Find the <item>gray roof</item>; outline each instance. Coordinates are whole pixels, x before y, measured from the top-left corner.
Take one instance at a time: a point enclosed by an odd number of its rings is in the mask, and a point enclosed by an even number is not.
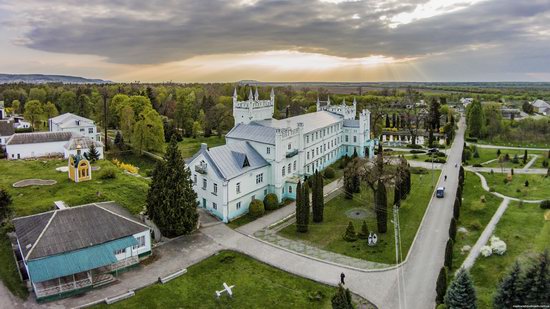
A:
[[[28,260],[54,255],[97,245],[148,230],[147,226],[101,207],[101,203],[86,205],[51,211],[35,215],[12,219],[23,256]]]
[[[343,126],[346,127],[360,128],[359,127],[359,120],[353,119],[345,119],[343,122]]]
[[[226,134],[226,138],[230,138],[242,140],[248,140],[268,144],[275,145],[275,129],[270,127],[256,124],[242,124],[238,124]]]
[[[15,130],[12,122],[6,120],[4,121],[0,121],[0,136],[10,136],[14,134]]]
[[[72,132],[34,132],[30,133],[17,133],[13,134],[11,138],[7,141],[6,145],[27,144],[42,143],[57,142],[64,141],[68,141],[72,138],[73,134]]]
[[[71,138],[64,146],[65,149],[70,150],[76,150],[79,145],[81,146],[81,149],[89,149],[93,143],[97,149],[97,147],[103,147],[103,144],[92,139],[88,137],[82,136],[78,136]]]
[[[544,107],[550,108],[550,104],[542,100],[538,99],[536,100],[531,104],[534,106],[538,108],[546,108]]]
[[[57,124],[61,127],[65,128],[69,127],[82,126],[87,126],[94,125],[94,121],[93,120],[70,113],[67,113],[51,118],[50,119],[51,122]],[[81,123],[77,125],[77,121],[80,121]]]
[[[236,142],[212,148],[204,151],[206,157],[214,167],[221,175],[226,180],[231,179],[252,170],[269,165],[269,164],[248,142],[244,141],[242,142]],[[243,167],[244,159],[248,160],[249,166]]]
[[[286,127],[296,128],[299,123],[303,123],[304,127],[304,133],[308,133],[314,131],[318,129],[323,128],[343,120],[343,116],[331,112],[325,111],[316,112],[300,115],[281,120],[273,119],[264,120],[253,122],[263,126],[274,128],[288,128]]]

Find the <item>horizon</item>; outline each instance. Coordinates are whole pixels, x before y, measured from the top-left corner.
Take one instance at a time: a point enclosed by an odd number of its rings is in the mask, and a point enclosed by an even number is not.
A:
[[[154,1],[140,4],[114,4],[109,1],[76,5],[72,0],[58,0],[46,3],[35,0],[17,1],[0,0],[0,69],[7,74],[36,74],[78,76],[121,82],[161,83],[166,82],[189,83],[217,83],[251,80],[277,82],[550,82],[550,65],[546,60],[550,55],[550,33],[545,29],[550,16],[550,3],[540,0],[526,3],[509,0],[411,0],[405,3],[386,0],[371,2],[356,0],[309,0],[298,3],[289,1],[245,0],[230,4],[220,0],[200,1],[191,0],[163,5]]]

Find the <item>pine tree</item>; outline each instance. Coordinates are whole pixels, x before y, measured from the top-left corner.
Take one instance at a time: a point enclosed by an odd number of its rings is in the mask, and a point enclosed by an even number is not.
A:
[[[452,218],[450,223],[449,230],[449,236],[454,242],[456,239],[457,227],[457,223],[455,218]]]
[[[304,184],[303,189],[303,193],[302,195],[303,201],[302,205],[303,221],[305,232],[309,231],[308,230],[310,211],[310,195],[309,186],[306,184]]]
[[[184,160],[178,147],[176,139],[172,137],[163,160],[158,162],[153,173],[152,179],[147,197],[147,213],[150,219],[152,219],[158,227],[163,235],[167,237],[173,237],[189,233],[196,228],[198,219],[197,206],[197,196],[192,186],[191,173]]]
[[[519,263],[516,261],[511,271],[500,283],[493,301],[493,306],[495,309],[506,308],[511,308],[515,305],[520,305],[524,303],[523,299],[522,299],[520,290],[521,286],[521,271]]]
[[[354,172],[352,167],[350,166],[349,166],[345,168],[344,173],[344,188],[345,198],[348,199],[352,199],[353,197],[354,190],[353,183],[353,176]]]
[[[526,164],[528,159],[528,154],[527,149],[525,149],[523,159],[523,164]]]
[[[345,241],[352,242],[357,240],[357,235],[353,224],[351,221],[349,222],[344,235],[343,234],[343,238]]]
[[[352,181],[353,191],[355,193],[360,193],[360,178],[358,173],[354,172],[352,177]]]
[[[401,186],[401,180],[396,180],[396,182],[394,186],[394,203],[392,203],[398,207],[400,207],[401,197],[401,191],[402,193]]]
[[[122,135],[120,131],[117,131],[115,138],[114,143],[120,151],[124,149],[124,140]]]
[[[344,287],[340,284],[338,287],[337,293],[333,296],[331,300],[332,308],[335,309],[353,309],[354,307],[352,301],[351,293],[348,289],[344,289]]]
[[[550,302],[550,293],[548,293],[550,289],[550,279],[548,261],[549,263],[548,251],[541,253],[536,262],[527,269],[524,278],[520,295],[523,296],[524,304],[529,305],[538,305]]]
[[[317,223],[322,222],[323,220],[324,205],[323,188],[323,181],[321,173],[317,172],[315,176],[315,185],[316,191],[315,198],[317,202],[316,208],[313,209],[313,221]]]
[[[368,238],[369,232],[367,224],[365,220],[364,220],[362,224],[360,233],[358,235],[359,238],[364,239]]]
[[[446,244],[444,264],[449,270],[452,269],[453,250],[453,240],[449,238]]]
[[[453,218],[456,220],[458,220],[460,215],[460,203],[458,199],[455,199],[455,202],[453,208]]]
[[[295,199],[296,211],[295,215],[296,217],[296,223],[297,231],[302,233],[307,231],[307,226],[304,226],[304,219],[303,194],[302,185],[299,181],[296,187],[296,201]]]
[[[0,227],[4,221],[5,220],[9,217],[11,213],[11,209],[10,205],[12,204],[12,199],[10,195],[7,191],[2,188],[0,188]]]
[[[445,303],[448,309],[477,309],[476,298],[476,293],[471,279],[468,273],[463,268],[458,273],[455,278],[451,283],[447,291],[445,298]]]
[[[441,267],[436,283],[436,304],[441,304],[444,302],[444,298],[447,290],[447,271],[446,267]]]
[[[379,233],[386,233],[387,229],[387,198],[386,189],[384,183],[380,180],[378,180],[377,188],[376,193],[376,202],[375,209],[377,221],[377,227]]]
[[[313,221],[316,222],[315,220],[316,214],[318,211],[319,205],[318,207],[319,200],[317,194],[318,196],[318,190],[317,181],[318,179],[317,174],[317,170],[309,179],[311,185],[312,193],[312,199],[311,204],[313,217]]]
[[[100,154],[98,150],[97,150],[95,146],[95,142],[92,142],[89,148],[89,150],[85,155],[86,159],[87,159],[92,163],[100,159]]]

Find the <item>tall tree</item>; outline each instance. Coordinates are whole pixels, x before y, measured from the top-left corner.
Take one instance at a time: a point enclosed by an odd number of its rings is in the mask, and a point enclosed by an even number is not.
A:
[[[314,198],[316,201],[315,208],[312,209],[313,213],[313,222],[314,222],[318,223],[323,221],[324,204],[323,189],[323,180],[322,176],[320,172],[316,172],[315,176],[314,189]]]
[[[378,233],[386,233],[387,229],[387,198],[386,189],[384,183],[379,179],[376,192],[376,202],[375,207],[377,222]]]
[[[131,143],[132,141],[132,136],[133,129],[135,122],[135,115],[134,111],[131,106],[127,105],[123,107],[122,108],[120,112],[120,129],[122,133],[122,135],[126,138],[127,142]]]
[[[43,105],[43,111],[46,117],[47,118],[49,119],[58,115],[58,111],[55,105],[51,102],[47,102],[47,103]]]
[[[164,236],[173,237],[189,233],[196,228],[198,219],[197,204],[196,200],[197,196],[193,188],[193,184],[191,178],[191,173],[184,160],[178,147],[176,139],[172,138],[168,147],[163,161],[159,161],[154,169],[152,179],[147,197],[147,214],[157,225]]]
[[[511,271],[499,284],[497,291],[493,300],[493,306],[495,309],[506,308],[512,308],[516,305],[524,304],[524,301],[521,296],[521,271],[519,263],[516,261]]]
[[[304,221],[304,204],[303,191],[301,181],[297,183],[296,190],[296,201],[295,199],[296,211],[295,215],[296,217],[296,227],[298,232],[302,233],[307,232],[307,226],[305,222]]]
[[[439,101],[435,98],[433,98],[430,104],[429,115],[429,140],[428,144],[429,144],[431,148],[433,146],[434,138],[434,132],[439,132],[440,124],[440,114],[439,110],[440,106]]]
[[[486,131],[485,124],[485,118],[484,111],[479,101],[476,100],[468,106],[467,115],[467,122],[468,132],[470,136],[480,138],[484,136]]]
[[[444,264],[449,270],[452,269],[453,249],[453,240],[450,238],[449,238],[446,244],[445,250],[444,263]]]
[[[40,123],[40,118],[41,118],[43,114],[43,110],[42,105],[39,100],[30,100],[25,104],[25,108],[24,117],[30,121],[34,128],[38,127]]]
[[[347,289],[346,289],[340,284],[338,287],[337,292],[332,298],[331,300],[332,308],[335,309],[352,309],[354,308],[352,300],[351,292]]]
[[[0,188],[0,227],[6,219],[8,219],[11,213],[11,209],[10,205],[12,204],[12,199],[10,195],[7,191],[2,188]]]
[[[521,295],[523,298],[524,304],[529,305],[535,305],[546,304],[550,302],[550,283],[549,266],[548,264],[549,260],[548,251],[540,254],[535,263],[532,264],[526,271],[522,285]]]
[[[476,298],[476,292],[469,274],[466,270],[460,269],[454,280],[451,283],[447,291],[445,298],[445,303],[447,308],[458,309],[477,309]]]
[[[156,150],[161,149],[164,143],[164,131],[162,119],[154,109],[150,108],[143,111],[140,115],[140,120],[135,123],[133,128],[132,143],[134,150],[141,154],[143,150]]]
[[[444,299],[447,289],[447,271],[446,267],[441,267],[436,283],[436,304],[440,304],[444,303]]]
[[[307,233],[309,223],[310,211],[310,196],[309,185],[305,182],[302,188],[303,192],[302,196],[303,200],[302,207],[303,219],[303,223],[305,226],[305,230]]]

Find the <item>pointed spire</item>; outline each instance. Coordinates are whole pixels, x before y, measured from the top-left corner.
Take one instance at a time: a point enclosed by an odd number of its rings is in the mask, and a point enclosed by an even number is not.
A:
[[[258,89],[256,86],[254,97],[255,100],[259,100],[259,96]]]
[[[357,104],[356,99],[354,96],[353,101],[353,105],[355,106]]]
[[[344,98],[342,102],[342,105],[346,105],[345,98]]]
[[[330,102],[330,97],[328,94],[327,99],[327,104],[330,105],[331,101]]]
[[[251,102],[253,99],[253,97],[252,88],[249,89],[249,94],[248,98]]]
[[[235,99],[237,96],[237,91],[235,86],[233,96]]]
[[[271,91],[270,97],[273,98],[275,97],[274,88],[272,88]]]

